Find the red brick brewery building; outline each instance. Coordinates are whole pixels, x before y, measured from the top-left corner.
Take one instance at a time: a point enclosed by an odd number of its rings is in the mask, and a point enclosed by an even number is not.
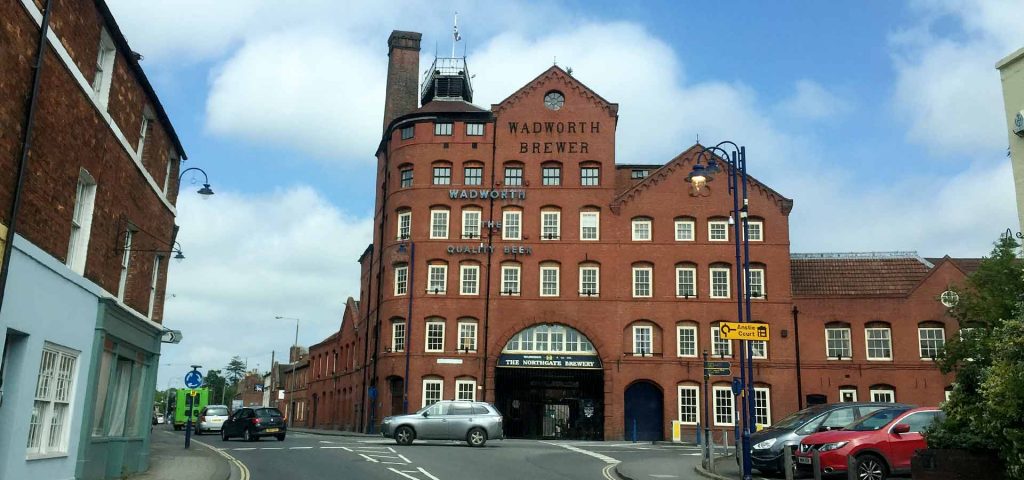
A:
[[[437,58],[419,84],[419,33],[394,31],[389,40],[389,64],[383,135],[378,151],[374,241],[360,258],[362,276],[360,301],[349,301],[340,332],[311,349],[311,377],[324,387],[309,392],[318,426],[370,430],[385,416],[415,410],[440,399],[492,401],[504,415],[507,436],[606,439],[630,438],[659,439],[671,436],[670,423],[678,419],[690,433],[703,421],[706,394],[714,429],[732,429],[739,417],[727,377],[716,377],[704,388],[702,352],[730,362],[738,375],[738,342],[718,340],[717,322],[736,320],[735,253],[729,218],[732,204],[724,179],[697,193],[684,182],[701,147],[696,144],[663,164],[616,165],[615,148],[618,107],[555,65],[489,109],[475,106],[466,59]],[[931,353],[958,328],[938,299],[941,293],[962,279],[972,265],[950,259],[927,260],[910,253],[791,255],[788,220],[794,201],[751,178],[750,235],[752,319],[771,325],[771,342],[755,344],[755,398],[758,423],[769,424],[809,403],[874,399],[937,405],[951,381],[934,367]]]

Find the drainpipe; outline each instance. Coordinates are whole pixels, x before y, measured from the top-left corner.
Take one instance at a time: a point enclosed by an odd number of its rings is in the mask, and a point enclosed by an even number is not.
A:
[[[799,310],[795,304],[792,309],[795,342],[796,366],[796,379],[798,402],[798,410],[802,410],[803,408],[802,380],[801,371],[800,346],[799,327],[798,318]]]
[[[51,1],[47,0],[44,9],[33,76],[32,87],[28,100],[28,107],[25,124],[25,132],[18,165],[16,185],[14,189],[13,200],[9,217],[9,223],[3,251],[3,259],[0,268],[0,311],[2,311],[9,271],[10,260],[22,195],[25,174],[27,169],[28,157],[30,150],[39,89],[41,84],[42,68],[44,63],[51,10]]]
[[[481,385],[482,389],[482,397],[480,401],[487,402],[487,381],[489,334],[489,310],[491,298],[491,285],[493,245],[492,227],[488,227],[488,242],[486,272],[486,278],[484,302],[483,357],[481,361],[482,367]],[[490,188],[494,190],[495,184],[497,123],[496,118],[493,123],[492,144],[491,179]],[[494,198],[491,197],[489,203],[489,221],[493,222],[494,204]]]

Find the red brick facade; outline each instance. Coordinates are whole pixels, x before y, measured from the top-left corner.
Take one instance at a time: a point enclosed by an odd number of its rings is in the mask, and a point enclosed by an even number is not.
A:
[[[590,340],[600,360],[602,436],[610,440],[628,437],[630,388],[639,384],[660,393],[661,436],[671,436],[669,424],[679,417],[679,386],[699,387],[699,421],[704,419],[702,351],[711,351],[715,323],[736,320],[736,253],[728,220],[733,203],[723,178],[697,193],[684,181],[702,147],[696,144],[662,165],[616,165],[615,148],[618,105],[607,101],[558,67],[552,67],[488,111],[460,99],[436,99],[413,111],[393,112],[397,103],[389,102],[389,123],[379,148],[374,241],[363,255],[360,303],[348,302],[341,331],[311,349],[311,395],[319,395],[317,426],[370,430],[385,416],[421,408],[425,381],[440,382],[441,398],[453,399],[473,389],[476,400],[499,402],[496,380],[500,354],[516,333],[537,325],[562,325],[576,330]],[[767,390],[768,421],[780,420],[813,393],[838,402],[838,386],[856,385],[860,399],[869,398],[872,387],[894,386],[897,400],[929,405],[939,403],[948,381],[916,353],[919,322],[941,321],[947,336],[956,331],[937,299],[942,290],[964,278],[965,272],[946,260],[932,268],[922,258],[914,288],[861,296],[794,289],[788,218],[794,202],[751,178],[749,218],[760,225],[760,238],[750,242],[751,268],[762,272],[762,295],[752,300],[752,320],[769,324],[772,334],[765,357],[754,361],[756,387]],[[824,325],[837,320],[851,324],[853,360],[826,360]],[[864,325],[877,320],[891,324],[892,360],[865,360]],[[693,269],[695,293],[681,292],[676,282],[679,269]],[[794,327],[794,306],[799,313],[802,399],[797,396],[797,342]],[[581,267],[599,268],[597,292],[584,291]],[[427,322],[444,325],[443,346],[426,344]],[[477,288],[463,291],[462,266],[479,269]],[[481,228],[464,236],[463,213],[478,210]],[[712,269],[728,271],[727,291],[712,292]],[[541,268],[557,268],[557,293],[542,285]],[[475,348],[467,348],[459,338],[462,324],[475,324]],[[543,230],[542,212],[559,212],[557,234]],[[696,346],[681,353],[679,332],[695,328]],[[598,213],[598,232],[583,232],[583,214]],[[712,238],[712,223],[726,222],[725,238]],[[519,280],[508,284],[502,267],[518,268]],[[546,97],[556,91],[563,102],[550,109]],[[737,355],[720,355],[717,360],[730,360],[738,376]],[[729,378],[714,377],[712,387],[727,387]],[[650,343],[635,339],[638,331],[651,333]],[[883,272],[873,271],[881,284],[892,280]],[[354,354],[354,362],[332,360]],[[679,221],[691,233],[677,232]],[[899,370],[916,372],[898,379]],[[409,214],[408,237],[402,229]]]

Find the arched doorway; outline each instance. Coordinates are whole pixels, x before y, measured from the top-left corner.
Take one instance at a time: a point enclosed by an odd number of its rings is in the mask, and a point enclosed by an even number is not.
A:
[[[394,376],[390,376],[388,380],[390,396],[390,415],[397,415],[407,413],[404,403],[404,382],[402,377]]]
[[[514,335],[508,342],[499,357],[495,374],[496,404],[504,416],[504,435],[513,438],[603,439],[603,399],[604,381],[601,361],[591,342],[578,331],[567,326],[554,324],[542,324],[532,326]]]
[[[626,439],[645,441],[664,440],[663,421],[663,393],[657,385],[650,381],[642,380],[634,383],[627,388],[624,394],[624,407],[625,435]]]

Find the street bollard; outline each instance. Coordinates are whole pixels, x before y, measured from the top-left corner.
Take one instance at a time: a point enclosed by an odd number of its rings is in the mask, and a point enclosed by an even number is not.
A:
[[[859,480],[856,471],[856,459],[851,455],[847,457],[847,480]]]
[[[795,449],[795,445],[786,445],[783,450],[784,456],[784,460],[783,464],[784,468],[785,480],[794,480],[794,466],[793,457]]]
[[[821,474],[820,459],[820,453],[817,449],[812,452],[812,471],[814,480],[822,480]]]

